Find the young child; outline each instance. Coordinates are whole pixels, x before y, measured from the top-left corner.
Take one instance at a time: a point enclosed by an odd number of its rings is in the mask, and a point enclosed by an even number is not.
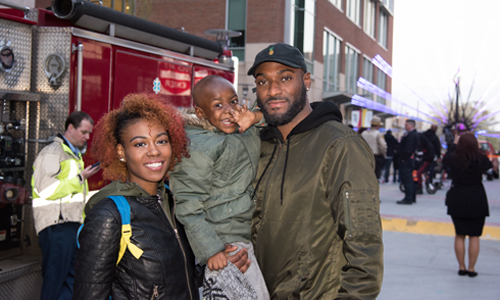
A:
[[[248,249],[248,258],[252,263],[244,275],[260,300],[270,298],[262,275],[257,263],[250,238],[252,215],[254,210],[255,202],[251,199],[253,191],[252,181],[255,179],[260,152],[259,130],[253,125],[262,119],[262,113],[239,107],[237,94],[231,82],[219,76],[208,76],[198,82],[193,91],[196,116],[185,115],[187,135],[191,141],[189,152],[190,157],[177,164],[170,176],[170,186],[176,200],[176,217],[185,227],[190,244],[200,264],[206,264],[208,269],[222,271],[228,264],[224,245],[231,244]],[[209,292],[205,283],[204,295]]]

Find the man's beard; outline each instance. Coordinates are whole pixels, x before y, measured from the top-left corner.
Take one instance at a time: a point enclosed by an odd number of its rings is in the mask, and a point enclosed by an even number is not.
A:
[[[280,126],[285,125],[291,122],[304,108],[306,104],[306,93],[307,93],[304,83],[301,88],[294,96],[293,103],[289,98],[280,96],[276,97],[270,97],[265,101],[276,100],[287,100],[290,104],[288,110],[283,113],[279,114],[277,113],[273,114],[269,112],[264,105],[264,102],[257,95],[257,102],[263,114],[268,125],[273,126]]]

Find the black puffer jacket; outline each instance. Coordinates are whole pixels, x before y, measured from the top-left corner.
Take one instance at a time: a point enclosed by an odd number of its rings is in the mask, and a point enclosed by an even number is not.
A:
[[[184,230],[180,224],[176,223],[173,212],[173,200],[170,194],[161,183],[158,187],[158,192],[164,199],[168,199],[168,203],[160,204],[157,196],[150,196],[144,190],[134,183],[113,182],[94,196],[91,203],[96,205],[88,213],[79,238],[81,247],[78,252],[75,270],[74,299],[99,299],[108,300],[111,294],[113,300],[122,299],[189,299],[194,300],[199,298],[196,285],[194,257],[188,243]],[[145,252],[138,260],[127,250],[118,265],[116,266],[120,245],[121,229],[121,217],[113,201],[106,197],[110,195],[124,195],[131,207],[131,221],[132,233],[131,242]]]

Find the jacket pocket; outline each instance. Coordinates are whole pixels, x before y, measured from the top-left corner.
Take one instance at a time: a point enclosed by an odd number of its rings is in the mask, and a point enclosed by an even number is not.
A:
[[[344,191],[343,194],[345,225],[347,228],[348,237],[352,238],[358,236],[360,233],[365,234],[367,233],[379,235],[381,230],[381,225],[379,209],[379,198],[374,191],[368,190],[354,190],[350,189]]]

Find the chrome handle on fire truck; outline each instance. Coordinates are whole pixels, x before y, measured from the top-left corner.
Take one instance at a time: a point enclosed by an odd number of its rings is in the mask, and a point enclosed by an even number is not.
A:
[[[77,52],[77,82],[76,93],[77,91],[76,100],[76,110],[79,111],[81,110],[82,98],[82,92],[83,62],[83,52],[84,48],[83,44],[79,43],[78,45],[72,45],[72,52],[73,54],[76,50]]]
[[[24,12],[25,16],[29,13],[30,9],[29,7],[17,5],[13,3],[6,1],[2,1],[0,0],[0,5],[1,5],[15,9],[16,9],[20,10]]]

